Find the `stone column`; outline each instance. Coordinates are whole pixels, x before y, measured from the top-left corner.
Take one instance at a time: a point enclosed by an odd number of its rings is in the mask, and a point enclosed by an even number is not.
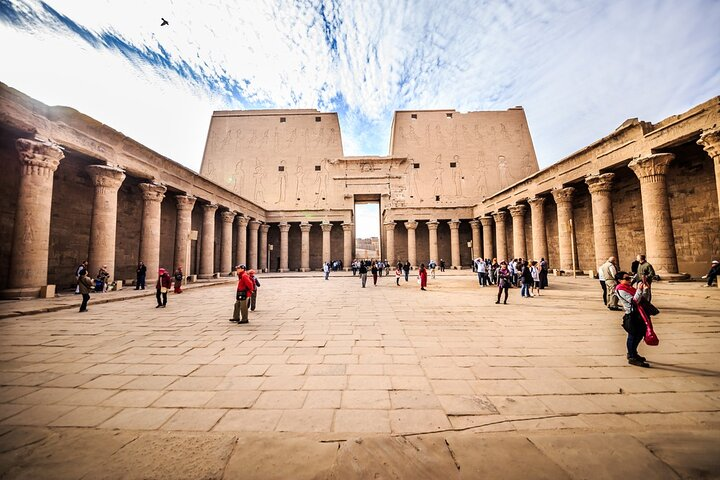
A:
[[[508,256],[506,234],[506,221],[507,215],[505,211],[499,211],[492,214],[495,221],[496,233],[496,238],[497,258],[498,262],[505,261],[509,261]]]
[[[125,177],[124,171],[120,168],[102,165],[89,165],[87,169],[93,181],[95,188],[91,225],[89,256],[89,267],[91,272],[95,272],[107,264],[111,282],[115,280],[114,272],[117,218],[117,193]]]
[[[480,230],[480,223],[478,219],[474,219],[469,222],[471,227],[472,233],[472,251],[473,261],[480,256],[481,249]]]
[[[513,258],[522,258],[527,260],[525,231],[524,229],[526,206],[521,204],[509,206],[508,209],[512,217],[513,227]]]
[[[18,195],[14,224],[12,250],[10,261],[7,288],[1,295],[6,298],[21,297],[36,297],[42,287],[47,285],[50,225],[52,209],[52,195],[54,174],[65,155],[57,145],[22,138],[15,141],[21,164]]]
[[[333,225],[328,222],[321,223],[322,235],[322,262],[331,262],[331,232]]]
[[[249,269],[258,270],[258,232],[261,222],[254,219],[251,219],[248,224],[249,225],[248,254],[248,262],[246,265]]]
[[[183,267],[186,275],[192,274],[189,262],[189,253],[191,241],[190,236],[192,228],[192,211],[197,198],[189,195],[180,195],[175,197],[177,205],[176,236],[175,238],[174,267]]]
[[[408,260],[413,267],[417,267],[416,242],[416,229],[418,224],[415,220],[411,220],[404,223],[407,230],[408,254]]]
[[[288,263],[289,265],[288,244],[289,246],[288,237],[288,233],[291,225],[286,222],[279,222],[280,238],[280,272],[286,272],[289,270]]]
[[[433,260],[437,263],[439,263],[439,258],[438,239],[437,232],[439,225],[439,221],[432,219],[427,222],[427,227],[429,231],[429,260]]]
[[[311,224],[306,222],[300,222],[301,236],[301,271],[304,272],[310,271],[310,249],[309,240],[310,234]]]
[[[267,234],[270,227],[268,224],[262,224],[259,228],[259,263],[258,267],[260,271],[264,272],[268,272],[267,254],[268,256],[268,245]]]
[[[215,229],[215,213],[218,207],[218,204],[207,204],[203,206],[203,223],[201,235],[200,256],[199,278],[204,279],[212,278],[214,273],[214,251]]]
[[[386,257],[388,261],[392,264],[396,264],[395,251],[394,241],[394,237],[395,221],[389,221],[384,224],[386,235]]]
[[[345,269],[349,270],[353,259],[352,250],[352,235],[353,223],[343,223],[342,226],[343,231],[344,249],[344,261],[343,259]]]
[[[455,219],[448,221],[449,224],[451,237],[451,269],[461,269],[460,251],[459,232],[460,221]]]
[[[167,190],[165,186],[152,183],[143,183],[139,185],[144,200],[143,209],[142,225],[139,254],[139,260],[143,261],[147,268],[146,284],[152,286],[158,278],[157,272],[160,266],[160,254],[161,204]],[[168,266],[168,269],[172,270],[172,266]]]
[[[672,274],[678,273],[678,269],[666,182],[666,174],[669,164],[674,158],[674,154],[663,153],[654,154],[631,161],[628,166],[632,169],[640,181],[647,260],[653,265],[656,271]]]
[[[248,218],[238,214],[236,228],[237,243],[236,258],[236,265],[246,264],[247,260],[247,232]]]
[[[596,262],[596,266],[601,265],[611,256],[618,258],[614,219],[611,198],[612,181],[615,175],[611,173],[587,176],[585,181],[589,188],[592,199],[592,209],[593,225],[594,243]]]
[[[544,205],[545,197],[535,197],[527,199],[531,209],[532,239],[533,237],[533,251],[532,253],[533,259],[539,262],[542,259],[548,260],[548,255],[547,238],[545,224]]]
[[[709,155],[713,159],[716,184],[716,191],[718,198],[718,204],[720,209],[720,128],[715,128],[703,132],[697,142]],[[720,287],[720,282],[718,282],[718,286]]]
[[[222,275],[228,275],[233,272],[232,257],[232,227],[235,216],[235,213],[231,211],[226,211],[221,213],[222,228],[221,229],[221,252],[220,271]]]
[[[483,257],[486,259],[490,259],[494,258],[493,246],[492,237],[492,229],[493,219],[491,215],[487,215],[479,218],[482,226],[483,232]]]
[[[575,189],[572,187],[553,189],[552,193],[557,205],[558,237],[558,241],[560,269],[567,271],[573,271],[572,258],[572,231],[570,227],[570,222],[573,218],[572,205],[572,197]]]

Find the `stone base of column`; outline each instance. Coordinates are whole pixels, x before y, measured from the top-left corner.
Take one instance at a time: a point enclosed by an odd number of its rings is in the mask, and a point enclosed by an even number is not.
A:
[[[0,299],[7,300],[12,300],[32,298],[36,298],[40,297],[40,292],[43,287],[27,287],[25,288],[17,288],[0,290]]]
[[[450,268],[454,270],[461,270],[465,267],[459,266],[451,266]]]
[[[291,270],[287,269],[279,269],[278,272],[281,273],[289,272]]]
[[[665,271],[656,271],[656,275],[660,277],[660,281],[682,281],[690,279],[690,275],[686,273],[669,273]]]
[[[299,271],[302,272],[308,272],[312,270],[309,268],[300,268]]]
[[[200,279],[213,279],[215,275],[216,274],[213,273],[209,274],[201,274],[197,275],[197,278]]]

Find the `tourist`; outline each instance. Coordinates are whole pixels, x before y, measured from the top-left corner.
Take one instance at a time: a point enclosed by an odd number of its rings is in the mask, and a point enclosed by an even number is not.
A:
[[[445,263],[444,259],[440,259],[440,272],[444,272],[445,270]]]
[[[532,261],[530,269],[531,272],[531,276],[533,280],[533,286],[531,289],[531,296],[540,296],[540,289],[541,291],[540,284],[541,284],[540,277],[540,269],[537,261]]]
[[[88,262],[86,259],[84,262],[80,264],[76,270],[75,274],[76,282],[76,289],[75,293],[78,294],[80,293],[79,285],[79,281],[81,277],[85,275],[88,271]]]
[[[371,266],[371,272],[373,279],[373,283],[375,287],[377,285],[378,273],[379,269],[377,263],[373,262]]]
[[[639,254],[637,257],[638,265],[637,272],[633,281],[633,283],[644,283],[646,287],[645,297],[646,296],[648,301],[652,301],[652,283],[656,274],[652,265],[646,261],[645,255]]]
[[[432,278],[435,279],[435,272],[437,265],[434,260],[431,259],[429,262],[428,267],[430,269],[431,275]]]
[[[164,268],[160,268],[158,272],[159,276],[156,283],[156,296],[157,304],[156,308],[165,308],[167,304],[167,295],[169,288],[170,290],[172,280],[168,272]]]
[[[79,312],[83,312],[87,311],[87,306],[90,296],[90,292],[93,287],[93,283],[91,278],[89,277],[87,269],[84,269],[78,279],[78,286],[80,294],[82,294],[82,302],[80,307]]]
[[[367,268],[364,261],[360,262],[358,270],[361,280],[362,289],[366,287],[367,275]]]
[[[486,267],[485,260],[481,258],[477,258],[474,262],[477,273],[479,285],[484,288],[486,286],[487,280],[486,275],[487,277],[487,271]]]
[[[241,324],[245,324],[249,323],[248,316],[248,302],[255,288],[254,283],[246,273],[246,266],[241,264],[236,267],[238,282],[236,290],[236,301],[234,306],[233,317],[229,320]]]
[[[510,282],[513,287],[517,285],[518,276],[517,275],[516,263],[516,259],[512,259],[508,264],[508,269],[510,273]]]
[[[103,265],[100,269],[96,277],[95,282],[95,291],[97,292],[106,293],[108,289],[108,285],[110,276],[107,269],[107,265]]]
[[[329,262],[325,262],[323,263],[324,279],[327,280],[329,279],[330,270],[330,266]]]
[[[174,293],[178,294],[183,292],[182,288],[182,284],[184,279],[184,275],[181,266],[178,266],[173,275],[174,281]]]
[[[403,269],[406,283],[407,282],[409,281],[409,274],[411,267],[409,260],[404,264]]]
[[[624,310],[623,323],[623,327],[628,334],[626,343],[627,349],[627,359],[629,364],[637,366],[648,367],[645,358],[639,355],[637,349],[640,343],[643,339],[646,331],[646,325],[641,316],[639,311],[642,307],[639,304],[640,298],[646,295],[647,291],[647,284],[643,281],[639,282],[637,290],[631,285],[632,277],[626,272],[621,271],[617,273],[615,279],[619,283],[616,287],[616,292]]]
[[[523,261],[521,264],[519,277],[521,282],[521,295],[526,298],[530,298],[533,296],[530,290],[533,283],[532,275],[527,261]]]
[[[496,275],[496,280],[498,287],[498,292],[496,304],[500,303],[501,294],[502,294],[504,290],[504,304],[507,304],[508,293],[511,279],[509,270],[505,261],[501,262]]]
[[[615,290],[617,283],[615,277],[617,273],[616,260],[614,256],[610,256],[605,263],[600,266],[599,271],[599,277],[601,280],[601,285],[603,288],[603,296],[604,302],[608,309],[614,311],[620,311],[621,309],[618,305],[618,299]]]
[[[255,270],[250,269],[247,273],[248,277],[252,281],[253,285],[253,289],[252,293],[250,297],[249,305],[250,311],[254,311],[256,307],[258,288],[260,287],[260,283],[256,274]]]
[[[354,277],[357,273],[358,269],[357,258],[356,260],[355,258],[351,264],[351,269]]]
[[[540,288],[543,289],[548,287],[548,264],[546,260],[542,256],[540,263]]]
[[[713,260],[710,269],[707,274],[702,277],[703,279],[707,279],[707,283],[702,287],[711,287],[720,273],[720,262],[717,260]]]
[[[427,271],[424,264],[422,262],[421,264],[418,273],[418,275],[420,283],[421,290],[426,291],[425,287],[427,286]]]
[[[402,273],[402,263],[398,262],[395,272],[396,280],[396,285],[400,286],[400,280]]]
[[[390,268],[390,264],[386,258],[383,263],[384,263],[385,267],[385,276],[389,276]]]
[[[143,262],[144,261],[139,261],[136,271],[136,281],[135,290],[145,289],[146,275],[147,268]]]
[[[490,272],[489,278],[491,279],[491,283],[495,284],[499,283],[497,281],[497,271],[499,270],[500,266],[498,263],[497,258],[493,258],[491,264]]]

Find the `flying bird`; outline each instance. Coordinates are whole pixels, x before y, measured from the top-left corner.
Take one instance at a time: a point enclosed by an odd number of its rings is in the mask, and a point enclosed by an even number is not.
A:
[[[162,26],[169,25],[169,22],[165,19],[161,17],[162,22],[161,25]]]

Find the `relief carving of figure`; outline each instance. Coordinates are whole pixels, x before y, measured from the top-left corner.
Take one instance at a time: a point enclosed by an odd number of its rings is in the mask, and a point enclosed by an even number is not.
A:
[[[504,188],[508,186],[510,182],[507,162],[505,156],[501,155],[498,158],[498,168],[500,179],[501,188]]]
[[[339,138],[338,134],[334,128],[330,128],[329,131],[329,137],[327,141],[327,145],[329,146],[333,146],[338,144]]]
[[[435,132],[436,138],[438,144],[443,147],[446,145],[445,141],[445,137],[441,126],[436,124],[435,128]]]
[[[292,148],[294,145],[297,135],[297,129],[295,128],[290,131],[290,133],[285,141],[286,145],[286,148]]]
[[[406,169],[405,173],[407,184],[407,188],[408,193],[411,198],[417,198],[418,193],[415,168],[414,168],[412,159],[408,157],[408,165]]]
[[[455,196],[462,196],[462,171],[460,167],[459,159],[459,155],[454,155],[452,160],[456,163],[456,167],[452,169],[452,175],[453,181],[455,188]]]
[[[532,174],[532,166],[531,162],[529,158],[529,154],[525,154],[523,158],[521,166],[521,169],[522,173],[524,179]]]
[[[261,162],[260,158],[257,158],[254,172],[255,182],[254,200],[260,203],[264,203],[264,188],[262,182],[263,178],[263,174]]]
[[[279,198],[277,203],[286,202],[286,194],[287,182],[288,178],[287,175],[287,171],[285,171],[285,164],[284,160],[280,160],[280,167],[282,167],[282,170],[278,172],[279,180]]]
[[[35,231],[33,227],[34,224],[32,220],[32,213],[30,210],[26,210],[25,213],[23,239],[23,243],[28,244],[32,244],[35,240]]]
[[[259,138],[258,146],[262,147],[266,147],[268,145],[269,141],[269,129],[265,129],[260,139]]]
[[[477,164],[478,166],[477,171],[478,173],[476,187],[476,191],[483,197],[487,196],[488,192],[487,178],[488,172],[487,164],[483,152],[479,150],[478,155]]]
[[[420,142],[420,138],[416,133],[413,125],[409,125],[409,132],[408,136],[409,140],[413,141],[418,146]]]
[[[295,198],[299,200],[301,198],[300,194],[303,189],[304,181],[304,175],[303,168],[301,162],[301,157],[298,157],[296,171],[296,191]]]
[[[433,195],[437,196],[442,193],[442,183],[443,185],[442,177],[443,173],[442,164],[442,155],[437,155],[435,162],[435,167],[434,171],[435,177],[433,183]]]
[[[240,159],[236,164],[234,173],[233,178],[234,182],[233,189],[236,193],[241,193],[244,188],[245,180],[245,174],[243,166],[244,159]]]
[[[315,184],[316,188],[316,198],[314,203],[314,207],[318,205],[321,198],[325,200],[327,196],[327,189],[328,185],[329,175],[327,168],[327,159],[322,159],[321,164],[321,170],[316,172]]]
[[[404,127],[400,126],[398,130],[398,144],[400,144],[405,145],[407,142],[407,138],[405,132]]]

